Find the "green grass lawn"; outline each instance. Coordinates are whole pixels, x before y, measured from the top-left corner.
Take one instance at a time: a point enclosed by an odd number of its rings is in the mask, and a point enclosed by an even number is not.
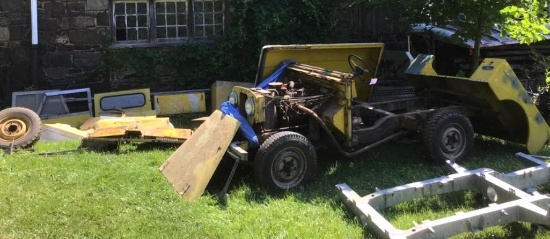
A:
[[[152,148],[139,145],[125,145],[117,152],[96,152],[78,151],[47,155],[42,153],[75,149],[80,145],[77,141],[56,143],[38,143],[33,151],[18,151],[11,155],[4,155],[0,160],[0,238],[376,238],[369,231],[362,228],[356,216],[345,208],[339,197],[334,185],[345,182],[362,196],[374,191],[376,187],[381,189],[453,173],[444,166],[433,166],[424,162],[417,145],[388,144],[350,160],[328,152],[321,152],[320,169],[315,182],[286,194],[274,195],[263,191],[253,182],[249,168],[240,168],[229,190],[227,206],[219,204],[213,196],[221,189],[232,162],[223,162],[222,169],[217,172],[205,195],[195,202],[183,201],[163,177],[158,168],[176,148]],[[458,211],[467,211],[480,206],[471,192],[431,197],[401,204],[384,211],[385,216],[400,229],[413,226],[412,222],[452,215]],[[512,171],[525,167],[513,157],[516,152],[525,150],[520,146],[492,139],[478,138],[475,143],[475,152],[462,164],[469,169],[487,167],[502,172]],[[466,233],[456,237],[460,238],[540,238],[549,237],[550,233],[532,229],[529,224],[514,223],[506,226],[492,228],[476,234]],[[550,148],[545,148],[541,155],[550,155]]]

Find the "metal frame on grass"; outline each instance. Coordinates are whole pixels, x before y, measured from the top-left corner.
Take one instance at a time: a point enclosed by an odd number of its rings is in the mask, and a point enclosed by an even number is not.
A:
[[[521,221],[550,226],[550,197],[538,193],[533,187],[550,182],[550,165],[532,156],[517,152],[516,158],[527,160],[535,166],[506,174],[502,174],[491,169],[483,168],[468,171],[468,170],[454,163],[447,162],[457,173],[445,176],[377,191],[362,198],[345,183],[336,185],[346,206],[354,212],[360,218],[362,225],[373,230],[380,236],[384,238],[445,238],[465,232],[476,232],[488,227]],[[487,207],[467,212],[460,212],[453,216],[430,221],[424,221],[411,228],[403,230],[395,228],[379,211],[397,204],[419,198],[448,193],[467,190],[474,189],[488,198],[492,203]]]

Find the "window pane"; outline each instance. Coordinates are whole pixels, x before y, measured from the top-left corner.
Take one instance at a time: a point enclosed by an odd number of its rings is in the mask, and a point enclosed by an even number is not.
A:
[[[176,25],[176,15],[167,15],[166,17],[167,21],[167,25]]]
[[[204,4],[204,12],[212,12],[213,10],[213,2],[209,1],[205,1]]]
[[[165,13],[165,3],[163,2],[157,2],[156,5],[156,13]]]
[[[127,40],[126,33],[126,29],[117,29],[116,32],[116,40],[118,41],[122,41]]]
[[[137,25],[137,20],[136,16],[128,16],[127,19],[127,27],[136,27]]]
[[[147,3],[137,3],[137,13],[140,14],[147,14],[148,10],[147,12]]]
[[[125,4],[123,3],[116,3],[115,6],[115,14],[117,15],[121,15],[125,14]]]
[[[205,35],[208,36],[213,36],[214,34],[213,26],[206,26],[205,29],[206,30]]]
[[[129,28],[131,29],[127,29],[127,40],[137,40],[137,30],[134,28]]]
[[[186,11],[186,2],[177,2],[177,12],[180,13],[186,13],[187,9]]]
[[[117,41],[147,40],[149,39],[149,27],[148,3],[143,0],[114,0],[115,13],[114,18],[114,25],[116,26],[115,37]]]
[[[126,13],[129,14],[135,14],[136,12],[136,4],[134,3],[127,3],[126,6]]]
[[[195,27],[195,36],[202,37],[200,36],[204,36],[204,31],[202,26],[198,27]]]
[[[223,14],[219,13],[217,14],[215,14],[214,17],[214,24],[223,24]]]
[[[193,8],[195,12],[203,12],[203,2],[197,1],[193,3],[194,7],[193,5],[194,8]]]
[[[163,14],[157,14],[157,19],[156,17],[157,25],[158,26],[162,26],[166,25],[166,21],[165,17],[167,17]]]
[[[183,38],[187,37],[187,27],[178,27],[178,37]]]
[[[147,27],[148,25],[148,19],[147,15],[142,15],[138,16],[138,26],[141,27]]]
[[[167,2],[166,5],[166,12],[169,13],[175,13],[176,11],[176,9],[175,2]]]
[[[194,8],[195,12],[193,17],[194,23],[195,34],[197,37],[219,35],[223,34],[224,15],[223,14],[223,0],[196,0],[194,3]]]
[[[177,24],[180,25],[186,25],[187,23],[187,15],[185,14],[178,14],[177,17]]]
[[[167,38],[176,38],[177,36],[177,32],[176,27],[168,27],[167,30]]]
[[[139,28],[138,31],[138,38],[141,40],[148,40],[149,37],[148,30],[147,28]]]
[[[219,12],[223,11],[223,2],[221,1],[215,1],[214,4],[214,11]]]
[[[157,38],[166,38],[166,28],[164,27],[158,27],[157,30]]]
[[[162,9],[157,7],[157,38],[174,38],[187,37],[187,2],[178,0],[168,0],[162,3],[163,5]]]
[[[223,26],[214,26],[215,30],[215,35],[220,36],[224,35],[223,34]]]
[[[204,16],[204,20],[205,24],[213,24],[213,14],[211,13],[205,13]]]
[[[124,28],[126,27],[125,16],[118,16],[115,18],[116,24],[115,23],[116,27],[117,28]]]
[[[195,13],[194,20],[195,25],[203,25],[204,23],[203,19],[203,15],[201,14]]]

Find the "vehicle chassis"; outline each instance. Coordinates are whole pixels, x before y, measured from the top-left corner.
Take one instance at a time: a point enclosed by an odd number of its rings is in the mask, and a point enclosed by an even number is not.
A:
[[[445,238],[465,232],[476,232],[488,227],[521,221],[550,226],[550,197],[538,193],[533,187],[550,182],[550,164],[540,160],[533,156],[521,153],[516,153],[517,158],[526,160],[537,165],[506,174],[502,174],[491,169],[481,168],[469,171],[455,163],[446,162],[458,173],[377,191],[362,198],[345,183],[336,185],[340,195],[346,206],[354,212],[360,219],[362,225],[371,229],[382,238]],[[467,212],[459,212],[452,216],[431,221],[427,220],[419,224],[414,222],[414,227],[404,230],[397,229],[379,213],[379,211],[403,202],[419,198],[460,191],[474,189],[493,202],[487,207]]]

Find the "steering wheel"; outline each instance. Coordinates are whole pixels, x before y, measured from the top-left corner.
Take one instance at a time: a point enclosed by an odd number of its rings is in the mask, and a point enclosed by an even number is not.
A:
[[[356,76],[363,81],[365,81],[363,75],[368,72],[372,72],[374,75],[374,70],[367,64],[365,60],[358,56],[353,54],[352,54],[348,56],[348,62],[350,67]],[[356,60],[360,63],[362,64],[357,64]],[[363,66],[365,67],[360,67]]]

